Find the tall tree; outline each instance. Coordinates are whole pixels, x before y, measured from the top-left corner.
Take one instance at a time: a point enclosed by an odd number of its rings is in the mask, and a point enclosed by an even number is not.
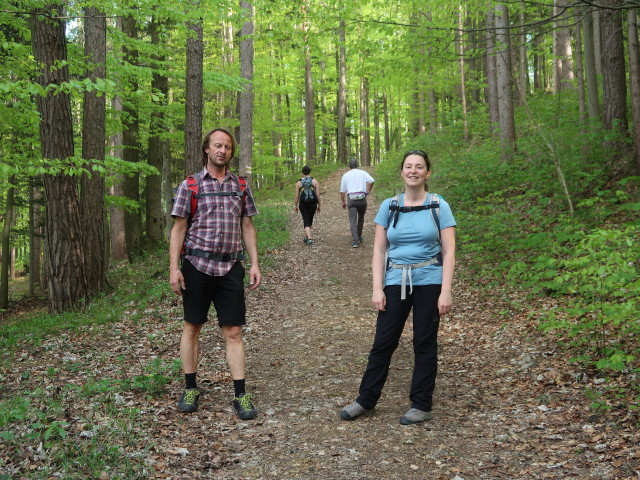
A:
[[[497,78],[500,133],[501,153],[501,157],[504,162],[510,161],[513,157],[515,145],[515,127],[511,69],[510,59],[509,14],[507,3],[497,3],[495,12],[497,55]]]
[[[85,262],[81,232],[80,212],[76,179],[63,173],[44,175],[46,210],[46,221],[49,305],[52,312],[61,312],[78,308],[88,293]],[[41,67],[38,82],[44,88],[53,85],[62,85],[69,81],[69,73],[67,65],[67,48],[62,4],[47,4],[41,9],[35,9],[30,17],[32,45],[34,57]],[[40,140],[42,157],[46,159],[58,160],[65,166],[74,155],[73,128],[70,95],[64,92],[56,93],[49,89],[45,96],[39,96],[36,101],[40,117]]]
[[[145,192],[146,196],[146,232],[150,241],[156,243],[162,241],[165,236],[165,215],[162,207],[163,187],[162,174],[165,163],[169,162],[169,143],[164,136],[166,122],[164,109],[169,95],[169,81],[167,75],[163,72],[166,59],[163,40],[166,38],[165,27],[167,20],[153,17],[150,24],[150,35],[151,43],[159,53],[151,56],[156,68],[153,70],[151,84],[152,98],[156,108],[152,111],[149,125],[148,154],[148,163],[157,169],[158,173],[147,175]]]
[[[346,62],[346,45],[345,22],[343,18],[340,18],[338,33],[338,78],[337,119],[337,150],[338,162],[342,163],[346,163],[348,159],[346,132],[347,108],[346,89],[347,85]]]
[[[82,155],[87,160],[90,173],[81,175],[81,195],[80,204],[81,208],[82,236],[87,268],[86,272],[88,293],[93,297],[103,289],[106,261],[104,236],[105,226],[105,181],[101,172],[105,158],[106,136],[106,105],[105,94],[95,88],[84,92],[83,115]],[[87,78],[94,83],[106,78],[106,16],[95,7],[86,7],[84,23],[85,47],[85,57],[88,64]]]
[[[554,90],[558,92],[572,88],[573,74],[571,39],[570,31],[567,25],[568,17],[568,8],[566,0],[554,0],[554,29],[553,33],[554,49]]]
[[[490,129],[493,131],[498,128],[500,119],[499,115],[498,94],[498,78],[497,65],[496,42],[496,33],[495,29],[496,23],[496,8],[494,2],[488,2],[488,6],[486,18],[486,80],[485,97],[488,108]]]
[[[596,65],[596,53],[594,37],[594,30],[593,13],[587,10],[584,15],[582,24],[583,28],[584,60],[584,67],[588,96],[588,105],[589,119],[596,120],[600,118],[600,111],[598,87],[598,81]]]
[[[311,51],[309,41],[309,0],[306,0],[302,7],[302,11],[304,16],[302,23],[303,38],[305,62],[305,89],[305,124],[306,156],[307,162],[312,164],[316,162],[317,158],[316,138],[315,127],[315,105],[313,81],[311,55]]]
[[[603,89],[604,105],[604,127],[609,130],[616,129],[624,136],[627,131],[626,88],[626,75],[622,25],[622,12],[619,8],[624,4],[623,0],[604,0],[604,5],[611,8],[600,11],[602,50],[602,65],[604,81]],[[614,144],[616,148],[622,148],[622,138]]]
[[[11,176],[8,183],[11,184],[7,190],[6,201],[6,208],[3,220],[3,227],[1,247],[0,270],[0,308],[5,309],[9,306],[9,268],[11,263],[10,254],[11,248],[10,237],[13,220],[14,211],[15,187],[15,177]]]
[[[253,127],[253,114],[254,102],[253,79],[254,41],[253,43],[254,21],[254,7],[249,1],[240,0],[240,6],[244,21],[240,33],[240,52],[241,74],[242,78],[246,81],[245,85],[239,96],[240,122],[239,148],[240,152],[240,173],[251,180],[252,171]]]
[[[202,124],[203,108],[203,56],[204,52],[203,29],[203,22],[200,12],[200,2],[196,0],[193,4],[193,13],[188,25],[188,35],[186,45],[185,125],[185,170],[188,176],[202,169],[201,158],[201,146],[203,134]]]
[[[140,197],[140,176],[137,170],[135,172],[125,174],[123,181],[123,190],[125,197],[136,207],[127,209],[124,214],[125,230],[125,237],[127,248],[128,261],[133,261],[134,256],[139,253],[142,233],[142,219],[139,207]],[[138,99],[132,93],[123,103],[123,157],[126,162],[137,164],[140,160],[140,149],[139,136],[140,126],[138,108]],[[138,28],[136,20],[130,13],[122,18],[123,33],[129,38],[123,48],[123,60],[130,65],[137,65],[139,54],[136,44],[138,37]],[[135,75],[129,75],[127,80],[129,92],[137,92],[139,85]]]
[[[638,41],[637,12],[635,8],[628,9],[628,39],[629,61],[629,67],[630,71],[629,76],[633,124],[633,133],[634,153],[636,169],[640,175],[640,49]]]
[[[362,165],[369,166],[371,165],[371,147],[370,130],[369,107],[369,92],[368,79],[366,75],[363,75],[360,80],[360,136],[360,160]]]

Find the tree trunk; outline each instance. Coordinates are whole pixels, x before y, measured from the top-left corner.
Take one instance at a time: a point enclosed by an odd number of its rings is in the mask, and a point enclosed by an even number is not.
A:
[[[515,128],[511,71],[510,59],[509,18],[508,8],[506,4],[498,3],[495,11],[497,54],[497,76],[499,119],[500,129],[501,156],[502,162],[508,162],[513,158],[515,143]]]
[[[533,85],[534,91],[538,91],[544,88],[543,82],[543,78],[541,74],[541,64],[539,52],[540,46],[540,35],[536,34],[535,33],[533,42],[534,46],[533,65]]]
[[[41,176],[36,176],[31,179],[29,183],[29,225],[30,229],[29,240],[29,291],[31,295],[35,295],[38,286],[41,288],[43,282],[41,273],[42,267],[42,239],[44,236],[44,224],[42,216],[43,202],[42,180]]]
[[[555,92],[567,90],[572,88],[573,72],[570,31],[567,25],[568,17],[566,0],[554,0],[554,15],[556,19],[554,22],[554,32],[553,36],[554,44],[554,88]]]
[[[465,48],[463,39],[464,35],[463,6],[459,4],[458,11],[459,41],[459,53],[460,83],[463,117],[463,138],[466,143],[469,139],[468,130],[466,90],[465,81]]]
[[[254,100],[253,85],[253,72],[254,46],[253,42],[254,20],[254,9],[252,4],[248,1],[240,0],[240,7],[243,12],[244,21],[240,33],[240,53],[241,75],[246,82],[244,87],[239,96],[239,107],[240,112],[239,116],[240,124],[239,146],[240,158],[240,174],[246,177],[251,183],[252,169],[253,125],[253,104]]]
[[[80,212],[76,182],[76,178],[59,173],[45,175],[46,221],[49,294],[50,309],[53,313],[77,309],[88,292],[87,287],[85,259],[81,234]],[[63,15],[63,5],[47,5],[44,9],[35,11],[31,17],[31,28],[32,44],[35,61],[43,65],[38,81],[41,86],[46,87],[51,84],[60,85],[69,81],[65,28],[63,21],[58,17],[51,17],[50,12],[55,11]],[[50,93],[45,97],[37,97],[36,101],[40,117],[40,133],[41,151],[43,158],[65,161],[74,156],[73,130],[70,95],[62,92],[57,94]]]
[[[521,26],[519,52],[519,93],[521,102],[524,103],[529,92],[529,71],[527,53],[527,40],[525,23],[526,19],[524,7],[524,2],[521,2],[520,22]]]
[[[113,260],[120,261],[127,258],[127,250],[125,234],[125,227],[124,212],[122,208],[113,205],[109,207],[110,227],[110,256]],[[118,158],[123,159],[123,138],[122,133],[117,133],[111,137],[111,155]],[[120,197],[124,196],[123,180],[116,175],[112,180],[113,185],[110,188],[110,195]],[[112,99],[112,109],[118,112],[122,112],[123,108],[119,98],[117,96]]]
[[[589,118],[592,120],[598,120],[600,117],[600,111],[598,85],[596,65],[596,58],[599,54],[595,47],[593,13],[586,12],[582,22],[584,30],[583,40],[584,46],[584,66],[588,95],[588,106]]]
[[[203,133],[202,123],[203,107],[203,53],[204,49],[203,34],[203,19],[199,17],[189,22],[188,27],[188,35],[186,45],[186,69],[185,102],[185,171],[188,176],[203,169],[201,148]],[[194,9],[200,9],[200,2],[196,0],[193,4]]]
[[[373,104],[374,108],[373,117],[374,130],[373,163],[377,165],[381,159],[381,150],[380,127],[380,110],[381,98],[377,91],[376,91],[374,95],[374,100]]]
[[[306,159],[308,164],[315,164],[317,161],[317,154],[315,124],[315,103],[312,70],[311,57],[309,41],[309,26],[308,22],[309,6],[309,0],[305,0],[302,8],[302,12],[305,18],[301,26],[303,34],[303,38],[305,59],[305,128],[306,152]]]
[[[152,61],[159,63],[153,70],[151,85],[152,94],[157,95],[158,100],[152,100],[154,107],[150,118],[148,146],[148,164],[158,170],[157,174],[147,175],[145,192],[146,198],[146,227],[147,237],[151,243],[157,244],[165,238],[165,214],[163,210],[162,193],[162,177],[163,165],[168,159],[164,158],[164,154],[169,150],[167,140],[162,137],[166,130],[164,110],[166,106],[169,93],[168,77],[159,70],[166,60],[165,55],[152,55]],[[166,21],[153,17],[150,26],[151,43],[157,51],[163,51],[163,40],[166,36],[163,25]]]
[[[10,240],[11,234],[11,227],[13,223],[15,190],[15,186],[12,186],[7,189],[6,206],[3,225],[1,258],[0,261],[0,309],[6,309],[9,304],[9,270],[11,262],[11,244]],[[8,180],[10,185],[15,185],[15,177],[11,176]]]
[[[629,30],[628,35],[629,61],[629,77],[633,123],[633,142],[636,171],[640,174],[640,50],[638,42],[637,9],[628,9],[628,26]]]
[[[92,165],[104,169],[106,133],[106,110],[105,95],[94,90],[84,92],[82,150],[83,158],[89,161],[88,169],[93,172],[89,175],[83,174],[81,178],[81,214],[83,247],[85,252],[87,285],[89,295],[94,296],[100,292],[104,285],[105,269],[105,243],[104,239],[105,223],[105,181],[101,171],[92,171]],[[87,78],[93,81],[106,78],[106,18],[96,7],[86,7],[85,12],[85,56],[89,61],[90,69],[87,73]]]
[[[136,99],[130,97],[123,105],[123,110],[125,117],[123,128],[123,157],[125,162],[136,163],[140,161],[139,126],[138,105]],[[125,225],[125,238],[127,246],[128,261],[132,262],[135,256],[139,253],[141,247],[142,223],[140,208],[133,210],[126,210],[124,215]],[[140,197],[140,177],[138,172],[124,176],[123,189],[125,197],[139,207]],[[132,16],[123,17],[123,32],[126,36],[135,41],[138,37],[137,22]],[[131,65],[136,65],[138,61],[138,48],[125,46],[123,50],[124,60]],[[136,77],[130,77],[129,82],[130,91],[134,92],[139,89]]]
[[[385,146],[385,151],[388,152],[392,149],[391,143],[391,136],[389,120],[389,115],[387,95],[386,90],[382,95],[383,107],[384,128]]]
[[[490,127],[492,132],[499,128],[500,115],[498,101],[498,76],[496,46],[496,12],[494,2],[489,2],[486,23],[486,56],[487,72],[486,79],[487,87],[485,91],[485,96],[488,108]]]
[[[370,129],[369,108],[369,93],[368,78],[364,75],[361,79],[360,90],[360,156],[361,164],[365,166],[371,166],[371,161]]]
[[[603,48],[602,55],[602,67],[604,74],[604,125],[606,129],[616,129],[623,135],[627,135],[626,87],[625,58],[624,54],[622,26],[622,10],[601,10],[601,36]],[[605,0],[605,6],[618,7],[623,4],[623,0]],[[616,147],[622,148],[622,139],[616,142]]]
[[[581,126],[586,121],[586,103],[584,85],[583,65],[582,44],[581,25],[577,24],[575,27],[575,45],[576,67],[576,75],[578,92],[579,108],[579,115]]]
[[[337,117],[337,154],[339,163],[346,163],[348,159],[346,135],[347,102],[346,99],[346,72],[345,23],[343,19],[340,19],[340,25],[338,30],[339,64],[339,70],[338,81],[339,85],[337,107],[338,112]]]

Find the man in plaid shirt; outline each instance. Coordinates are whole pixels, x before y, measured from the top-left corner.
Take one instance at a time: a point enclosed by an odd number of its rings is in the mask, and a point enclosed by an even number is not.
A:
[[[242,337],[242,327],[245,323],[244,268],[240,262],[243,258],[243,242],[251,264],[249,272],[250,290],[258,288],[262,279],[258,263],[257,236],[251,217],[258,213],[248,186],[243,193],[238,177],[229,172],[228,165],[235,152],[236,143],[231,133],[224,128],[216,128],[205,136],[202,146],[203,170],[195,175],[202,197],[198,197],[196,212],[190,212],[190,191],[185,180],[178,189],[172,211],[175,221],[170,238],[170,283],[173,291],[183,297],[184,323],[180,346],[180,355],[185,375],[186,388],[177,406],[183,412],[196,412],[200,393],[195,382],[199,353],[199,335],[202,327],[208,320],[208,311],[212,302],[226,343],[226,358],[234,384],[235,396],[232,403],[236,413],[241,420],[255,419],[257,412],[245,387],[245,352]]]

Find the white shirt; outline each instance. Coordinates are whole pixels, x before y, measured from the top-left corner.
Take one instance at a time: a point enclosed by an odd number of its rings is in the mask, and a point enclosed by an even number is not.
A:
[[[348,194],[353,193],[367,193],[367,183],[374,183],[374,179],[365,170],[355,169],[351,169],[346,173],[343,176],[341,180],[340,191],[342,193]]]

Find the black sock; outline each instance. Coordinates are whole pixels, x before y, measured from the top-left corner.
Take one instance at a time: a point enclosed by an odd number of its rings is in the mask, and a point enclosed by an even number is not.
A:
[[[235,392],[235,397],[240,397],[240,395],[246,393],[245,388],[245,379],[240,379],[242,380],[233,380]]]
[[[196,373],[186,373],[185,376],[186,389],[193,389],[197,388],[196,381]]]

